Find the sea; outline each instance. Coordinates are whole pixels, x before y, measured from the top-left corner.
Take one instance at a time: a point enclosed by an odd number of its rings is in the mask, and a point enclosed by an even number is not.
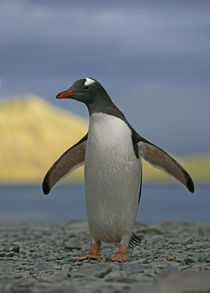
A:
[[[49,195],[44,195],[40,185],[0,185],[0,224],[20,224],[24,223],[42,225],[62,225],[73,220],[86,221],[85,196],[84,185],[78,185],[60,184],[54,188]],[[137,220],[146,224],[158,224],[165,221],[186,222],[194,222],[199,223],[204,222],[210,222],[210,185],[199,185],[195,186],[195,193],[191,195],[184,187],[177,185],[152,185],[144,184],[142,190],[141,198],[137,216]],[[126,213],[126,208],[121,213]]]

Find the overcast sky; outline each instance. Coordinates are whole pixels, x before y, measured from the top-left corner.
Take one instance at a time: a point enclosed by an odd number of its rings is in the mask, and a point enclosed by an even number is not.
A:
[[[26,93],[38,94],[44,99],[58,106],[63,107],[88,118],[85,106],[75,101],[64,100],[60,101],[54,99],[57,93],[67,88],[76,80],[87,76],[95,78],[100,81],[120,109],[124,112],[128,119],[137,131],[146,138],[168,151],[178,155],[191,154],[210,150],[210,1],[196,0],[170,0],[125,1],[121,0],[104,1],[38,0],[0,0],[0,98],[6,98]]]

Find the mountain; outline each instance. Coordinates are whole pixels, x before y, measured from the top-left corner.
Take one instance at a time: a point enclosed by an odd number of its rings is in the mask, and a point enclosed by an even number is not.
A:
[[[53,106],[43,100],[39,97],[32,95],[25,95],[25,96],[4,100],[0,104],[0,182],[5,183],[30,182],[41,182],[48,169],[64,152],[67,149],[74,144],[87,133],[88,125],[88,121],[72,113]],[[210,176],[210,153],[200,155],[180,158],[176,158],[186,169],[191,175],[194,180],[198,182],[209,182]],[[154,168],[143,160],[143,180],[146,182],[175,182],[161,171]],[[79,168],[68,177],[67,180],[73,182],[83,181],[83,168]]]
[[[87,133],[87,121],[71,113],[52,106],[37,96],[31,95],[7,100],[0,103],[0,180],[2,182],[38,182],[42,180],[44,175],[55,160],[67,149]],[[81,180],[82,169],[71,174],[71,180]]]

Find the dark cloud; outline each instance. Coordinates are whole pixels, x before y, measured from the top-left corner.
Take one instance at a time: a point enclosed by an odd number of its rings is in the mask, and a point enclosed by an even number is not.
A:
[[[209,1],[163,1],[105,1],[57,1],[51,0],[37,1],[2,1],[0,13],[0,35],[1,39],[0,54],[1,58],[0,75],[1,79],[0,96],[9,96],[29,92],[36,93],[55,103],[54,97],[56,93],[67,87],[76,79],[86,76],[91,76],[101,81],[116,102],[125,112],[134,125],[139,129],[145,129],[144,135],[155,139],[159,143],[176,153],[196,152],[209,150],[210,135],[207,127],[210,123],[210,119],[206,112],[209,107],[210,87],[209,83],[210,71],[210,41],[209,34],[210,24],[209,11],[210,5]],[[77,103],[61,104],[80,114],[87,115],[83,107]],[[180,135],[181,139],[176,143],[176,138]],[[195,130],[197,137],[196,142],[194,134]]]

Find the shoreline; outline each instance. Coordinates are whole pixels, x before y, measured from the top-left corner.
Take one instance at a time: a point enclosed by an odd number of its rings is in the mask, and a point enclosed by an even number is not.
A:
[[[111,262],[110,257],[117,249],[117,243],[102,243],[101,257],[98,261],[88,260],[81,262],[75,261],[75,257],[85,254],[88,250],[90,242],[87,223],[78,221],[71,221],[64,225],[38,225],[22,224],[18,225],[0,224],[0,292],[106,292],[137,292],[140,287],[142,292],[154,292],[158,292],[160,285],[164,293],[163,285],[168,286],[171,281],[177,288],[183,284],[183,278],[188,280],[188,289],[197,280],[199,286],[204,291],[202,286],[206,284],[205,290],[210,290],[210,223],[183,223],[165,222],[159,225],[148,225],[137,222],[133,231],[142,238],[140,245],[128,250],[128,259],[125,263]]]

